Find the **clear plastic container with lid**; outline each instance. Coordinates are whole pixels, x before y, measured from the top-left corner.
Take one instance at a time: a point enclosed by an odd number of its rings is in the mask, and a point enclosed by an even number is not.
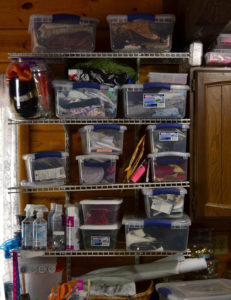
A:
[[[123,201],[123,199],[117,199],[99,198],[101,199],[95,198],[97,199],[87,199],[80,201],[80,203],[82,207],[84,222],[84,224],[91,225],[109,225],[114,224],[118,222],[119,214],[119,210],[121,205]]]
[[[185,118],[187,91],[189,90],[189,86],[185,85],[172,85],[161,83],[148,83],[143,85],[141,84],[137,84],[123,85],[123,101],[124,117],[129,118]]]
[[[159,295],[160,300],[231,300],[231,280],[222,278],[217,279],[200,280],[190,281],[183,281],[164,283],[159,283],[156,285],[156,289]]]
[[[169,84],[182,85],[186,85],[187,83],[187,78],[188,74],[186,73],[167,73],[153,72],[149,72],[148,75],[148,81],[151,82],[156,82]]]
[[[29,28],[28,30],[31,35],[31,40],[33,52],[40,52],[73,51],[95,51],[95,44],[96,26],[99,20],[95,18],[81,17],[77,15],[67,14],[56,14],[52,15],[39,14],[30,16]]]
[[[83,152],[86,154],[95,153],[93,152],[120,154],[123,152],[123,145],[124,133],[128,127],[115,124],[97,124],[95,125],[88,125],[78,129],[81,134],[81,141]]]
[[[128,217],[124,217],[122,222],[125,226],[126,249],[132,251],[172,251],[181,252],[186,251],[188,243],[189,226],[191,225],[190,219],[186,214],[180,218],[173,219],[167,218],[157,218],[147,219],[134,217],[132,216]]]
[[[150,147],[150,151],[151,153],[162,152],[174,151],[179,152],[186,152],[187,142],[187,135],[189,127],[189,125],[187,124],[173,123],[161,123],[159,124],[146,126],[149,134]]]
[[[86,118],[115,118],[117,113],[118,87],[114,86],[102,85],[96,83],[88,82],[73,82],[66,80],[53,80],[52,83],[54,87],[55,91],[55,106],[56,116],[61,119],[64,118],[75,118],[79,119]]]
[[[83,245],[85,250],[110,250],[115,249],[116,245],[118,232],[120,228],[120,224],[116,223],[118,224],[108,225],[84,225],[80,226],[80,228],[82,233],[83,241]]]
[[[79,171],[79,178],[80,184],[111,184],[115,183],[116,169],[116,161],[120,158],[116,155],[112,155],[102,154],[97,153],[95,154],[76,156],[76,160],[78,161]]]
[[[141,189],[144,197],[145,211],[148,218],[158,217],[157,218],[163,217],[167,218],[168,217],[174,217],[174,218],[182,216],[184,211],[184,205],[185,195],[187,194],[187,190],[184,188],[158,188],[154,189]]]
[[[58,185],[66,183],[66,160],[69,154],[65,152],[53,152],[38,152],[24,155],[22,157],[25,161],[26,168],[28,181],[29,184],[58,184]]]
[[[171,51],[172,43],[172,37],[173,29],[175,21],[175,16],[166,14],[155,15],[151,14],[139,13],[141,14],[119,15],[108,15],[107,18],[110,28],[110,32],[111,48],[113,51],[134,52],[167,52]]]
[[[147,155],[149,156],[147,157],[151,159],[151,166],[152,180],[155,181],[161,182],[162,181],[186,181],[188,176],[188,158],[190,157],[190,153],[174,152],[161,152],[159,153],[155,153]]]

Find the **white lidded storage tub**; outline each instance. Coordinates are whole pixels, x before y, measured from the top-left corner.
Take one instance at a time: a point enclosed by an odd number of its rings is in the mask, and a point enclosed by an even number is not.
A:
[[[81,139],[82,149],[85,154],[96,153],[96,152],[105,153],[121,154],[123,151],[123,145],[124,133],[128,127],[115,124],[97,124],[93,125],[88,125],[78,129],[81,134]]]
[[[172,217],[181,217],[184,212],[184,205],[185,195],[187,194],[187,190],[184,188],[162,188],[150,189],[141,189],[144,197],[145,211],[148,218],[158,217],[156,218],[165,217],[163,218]]]
[[[118,224],[108,225],[84,225],[80,226],[80,228],[82,233],[83,241],[83,245],[85,250],[110,250],[115,249],[116,245],[118,232],[120,228],[120,224],[116,223]]]
[[[187,215],[185,215],[180,218],[175,219],[165,218],[159,218],[145,219],[134,217],[124,217],[122,222],[125,226],[126,249],[132,251],[172,251],[181,252],[186,251],[188,242],[189,226],[191,225],[191,221]]]
[[[185,85],[172,85],[160,83],[148,83],[143,85],[137,84],[123,85],[123,100],[124,116],[127,118],[184,118],[186,111],[186,105],[187,91],[189,90],[189,86]]]
[[[123,199],[111,199],[103,198],[99,199],[95,198],[97,199],[87,199],[80,201],[80,203],[82,207],[83,214],[84,224],[89,225],[109,225],[114,224],[118,222],[119,214],[119,210],[121,205],[123,201]]]
[[[31,183],[36,184],[49,183],[56,184],[54,183],[60,184],[64,184],[66,181],[66,161],[69,154],[65,152],[52,152],[46,151],[48,152],[40,152],[23,155],[22,157],[25,161],[26,168],[28,180]]]
[[[32,51],[35,52],[55,52],[66,51],[70,52],[75,51],[95,51],[95,46],[96,26],[99,21],[97,18],[81,17],[77,15],[67,14],[56,14],[52,15],[40,14],[30,16],[29,28],[28,30],[31,35]]]
[[[231,300],[231,280],[227,279],[220,278],[218,279],[197,280],[193,281],[183,281],[164,283],[159,283],[156,285],[156,289],[159,295],[159,300]]]
[[[116,169],[116,161],[120,158],[116,155],[111,155],[95,153],[96,154],[84,155],[76,156],[76,160],[78,161],[79,171],[79,178],[80,184],[111,184],[115,183]]]
[[[75,119],[90,118],[92,119],[97,118],[115,118],[117,113],[118,87],[114,86],[102,85],[96,83],[88,82],[73,82],[66,80],[53,80],[52,83],[55,89],[55,106],[56,116],[61,119],[64,118],[77,118]]]
[[[182,85],[186,85],[187,83],[187,78],[188,74],[186,73],[167,73],[153,72],[149,72],[148,75],[148,81],[151,82],[156,82],[169,84]]]
[[[148,14],[141,14],[119,15],[108,15],[107,18],[110,28],[110,33],[111,47],[112,51],[135,52],[170,52],[172,45],[172,39],[173,29],[175,21],[175,15],[163,14],[158,15]]]
[[[189,124],[171,123],[161,123],[159,124],[146,126],[149,134],[150,147],[150,151],[151,153],[162,152],[174,151],[179,152],[186,152],[187,142],[187,132],[189,128]]]
[[[155,181],[183,181],[187,180],[188,174],[188,158],[190,157],[190,153],[172,152],[161,152],[159,153],[155,153],[147,155],[149,156],[147,157],[151,159],[151,164],[152,180]]]

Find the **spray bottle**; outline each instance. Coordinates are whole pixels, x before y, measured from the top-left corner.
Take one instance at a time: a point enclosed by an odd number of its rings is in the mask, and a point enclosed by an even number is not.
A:
[[[29,204],[27,204],[25,208],[26,213],[26,217],[22,222],[22,249],[29,250],[31,250],[33,247],[33,231],[34,213],[34,207],[36,206]]]
[[[56,204],[55,208],[55,212],[52,219],[52,249],[55,250],[65,250],[65,228],[64,224],[63,205],[61,204]]]
[[[79,210],[77,206],[75,206],[77,205],[67,206],[66,230],[66,250],[78,250],[80,249],[80,245],[79,240],[80,242],[80,236],[79,232],[80,228],[79,214]]]
[[[43,213],[48,211],[47,207],[44,205],[40,205],[36,207],[37,214],[37,218],[33,223],[33,249],[36,250],[46,250],[47,248],[47,223],[45,219],[43,217]]]

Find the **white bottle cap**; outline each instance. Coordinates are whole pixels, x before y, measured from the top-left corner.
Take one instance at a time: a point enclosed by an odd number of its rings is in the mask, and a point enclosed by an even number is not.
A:
[[[55,208],[55,212],[62,212],[63,210],[63,205],[61,204],[56,204]]]
[[[76,206],[69,206],[67,209],[67,215],[70,216],[78,216],[79,212],[78,211],[78,207]]]
[[[53,210],[54,211],[56,207],[56,203],[52,203],[51,202],[50,207],[51,212]]]

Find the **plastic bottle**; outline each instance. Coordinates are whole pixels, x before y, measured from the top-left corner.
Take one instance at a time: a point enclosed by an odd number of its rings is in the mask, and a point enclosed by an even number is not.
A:
[[[79,210],[77,206],[68,206],[67,209],[66,228],[66,250],[79,250],[80,247],[79,242],[79,233],[80,227],[79,214]]]
[[[62,204],[56,204],[55,209],[52,220],[52,248],[53,250],[64,250],[65,248],[65,231],[64,222],[63,211],[62,213],[63,208]],[[64,249],[63,249],[63,245],[64,245]]]
[[[48,211],[48,209],[43,205],[40,206],[40,207],[36,209],[37,211],[37,218],[33,223],[33,249],[36,250],[46,250],[47,248],[47,222],[43,217],[43,215],[44,211]]]
[[[26,213],[26,217],[22,222],[22,249],[29,250],[31,250],[33,247],[33,229],[34,215],[33,217],[34,211],[34,205],[27,204],[25,209]]]
[[[55,212],[56,203],[55,205],[55,203],[51,203],[50,206],[50,212],[48,214],[48,234],[47,238],[48,239],[47,241],[48,247],[49,249],[52,245],[52,222],[53,216]]]

